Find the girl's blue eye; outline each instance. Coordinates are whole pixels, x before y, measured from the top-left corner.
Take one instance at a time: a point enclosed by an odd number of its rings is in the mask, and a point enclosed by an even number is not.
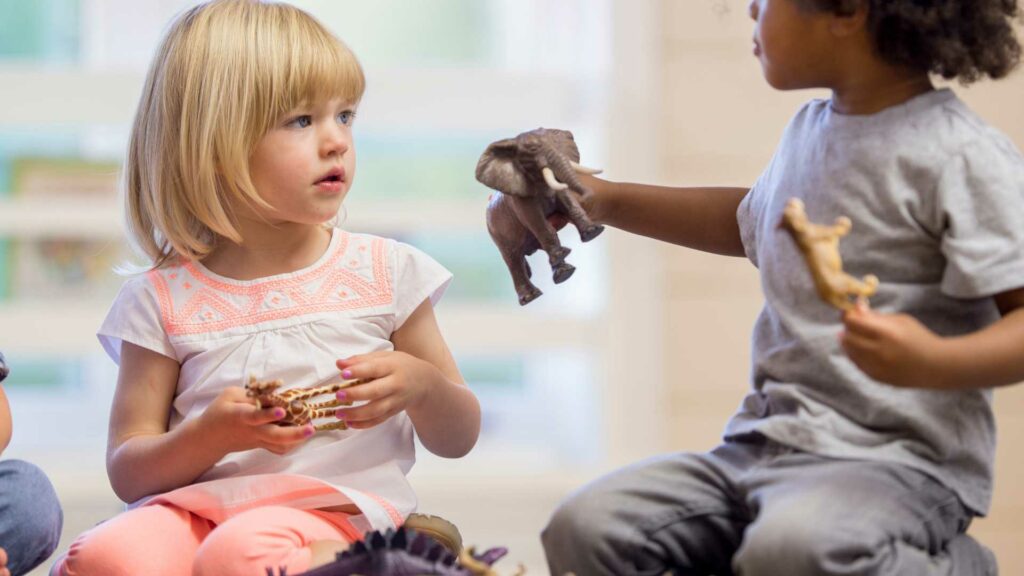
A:
[[[355,112],[351,110],[346,110],[339,113],[337,118],[340,123],[344,125],[351,125],[354,120],[355,116]]]
[[[312,124],[312,120],[311,116],[307,115],[303,115],[295,118],[288,122],[288,125],[300,128],[304,128],[309,126]]]

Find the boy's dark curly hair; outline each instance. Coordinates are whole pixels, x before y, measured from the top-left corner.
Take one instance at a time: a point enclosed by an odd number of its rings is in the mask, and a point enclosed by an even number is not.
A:
[[[1015,35],[1014,20],[1019,14],[1017,0],[797,0],[805,7],[842,15],[849,14],[865,2],[868,7],[868,26],[880,55],[889,62],[940,75],[947,79],[958,78],[961,83],[968,84],[987,76],[994,79],[1006,76],[1017,64],[1021,56],[1021,46]]]

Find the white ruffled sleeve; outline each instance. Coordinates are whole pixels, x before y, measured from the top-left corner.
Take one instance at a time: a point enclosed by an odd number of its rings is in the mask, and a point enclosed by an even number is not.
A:
[[[394,293],[395,297],[395,321],[392,331],[397,330],[402,326],[416,308],[429,298],[432,305],[436,305],[443,295],[453,277],[450,271],[422,251],[405,243],[393,242],[393,252],[395,267]]]
[[[129,280],[122,286],[97,334],[99,340],[104,349],[115,363],[120,364],[122,342],[128,342],[177,360],[175,349],[169,340],[162,323],[160,309],[154,288],[147,276],[141,275]]]

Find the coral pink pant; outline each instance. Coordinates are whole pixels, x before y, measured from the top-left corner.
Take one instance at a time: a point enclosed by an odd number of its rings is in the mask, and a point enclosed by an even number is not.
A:
[[[296,574],[309,569],[311,560],[310,543],[320,540],[354,542],[362,537],[343,513],[303,510],[277,506],[260,507],[239,514],[219,525],[176,506],[163,504],[137,508],[118,515],[83,534],[72,544],[55,573],[64,576],[214,576],[249,576],[265,574],[267,567],[286,568],[288,574]]]

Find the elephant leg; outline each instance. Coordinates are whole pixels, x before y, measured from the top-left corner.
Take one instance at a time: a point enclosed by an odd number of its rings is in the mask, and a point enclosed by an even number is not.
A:
[[[583,242],[588,242],[602,233],[604,229],[604,227],[593,222],[583,209],[571,188],[570,189],[559,191],[557,193],[559,203],[571,221],[577,229]]]
[[[529,266],[524,254],[518,251],[502,250],[502,255],[506,265],[512,277],[515,289],[521,306],[525,305],[542,295],[542,291],[537,288],[529,279],[530,275]]]
[[[549,262],[553,269],[563,264],[571,250],[561,245],[555,229],[548,221],[540,205],[541,198],[531,198],[513,197],[513,208],[522,225],[534,235],[541,247],[548,255]]]

